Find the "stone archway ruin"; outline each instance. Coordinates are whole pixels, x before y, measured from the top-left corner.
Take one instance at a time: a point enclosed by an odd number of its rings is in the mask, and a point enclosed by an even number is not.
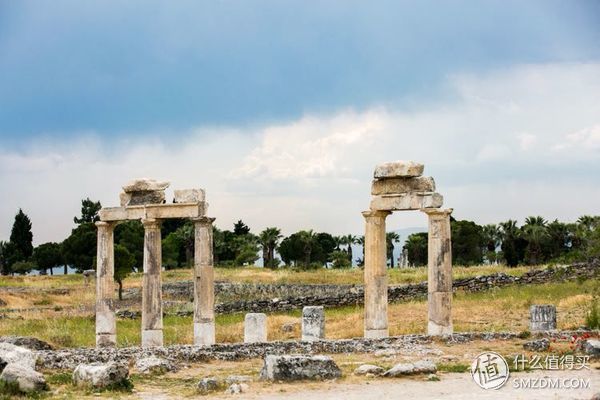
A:
[[[364,272],[365,298],[364,334],[365,338],[381,338],[389,336],[387,291],[388,287],[386,245],[386,217],[394,211],[413,210],[420,210],[428,215],[428,320],[427,334],[432,335],[444,335],[453,333],[451,313],[452,291],[452,270],[450,216],[452,209],[442,209],[443,197],[435,191],[435,183],[432,177],[422,177],[424,165],[410,161],[398,161],[378,165],[375,169],[371,192],[372,198],[369,210],[362,213],[366,222]]]
[[[209,345],[215,343],[214,305],[213,238],[212,224],[214,219],[206,216],[207,206],[204,189],[175,190],[173,204],[165,204],[165,190],[170,183],[146,179],[140,179],[127,184],[120,195],[121,207],[102,208],[99,213],[100,219],[96,224],[98,230],[97,243],[96,320],[96,346],[116,346],[116,321],[114,305],[114,228],[120,222],[128,220],[141,220],[144,227],[143,283],[142,292],[142,347],[163,346],[162,297],[161,277],[162,263],[161,236],[160,224],[163,219],[174,218],[186,218],[194,221],[195,233],[194,276],[194,345]]]

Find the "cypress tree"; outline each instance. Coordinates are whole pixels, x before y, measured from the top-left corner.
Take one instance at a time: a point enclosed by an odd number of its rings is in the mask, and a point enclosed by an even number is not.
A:
[[[32,243],[33,235],[31,230],[32,228],[32,224],[28,216],[20,208],[19,211],[15,217],[15,220],[11,232],[10,241],[13,245],[15,250],[19,255],[19,260],[13,260],[16,261],[24,261],[29,259],[33,252],[33,247]]]

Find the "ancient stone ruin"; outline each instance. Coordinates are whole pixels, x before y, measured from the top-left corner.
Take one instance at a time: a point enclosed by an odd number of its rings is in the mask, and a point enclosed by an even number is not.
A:
[[[419,210],[426,213],[429,219],[428,260],[428,335],[442,335],[451,334],[453,330],[451,316],[452,284],[452,268],[450,226],[450,215],[453,209],[442,209],[443,197],[435,191],[434,178],[421,176],[425,165],[410,161],[398,161],[379,165],[375,168],[371,191],[372,197],[369,210],[362,213],[366,221],[364,273],[365,289],[365,318],[364,335],[368,338],[380,338],[389,336],[387,304],[388,287],[386,255],[386,217],[394,211]]]
[[[204,190],[198,189],[175,190],[174,202],[167,205],[164,190],[169,186],[169,182],[159,182],[149,179],[138,179],[124,186],[120,198],[120,207],[102,208],[99,213],[100,221],[96,223],[98,231],[97,243],[96,318],[96,346],[116,346],[116,321],[113,301],[114,295],[114,228],[120,222],[128,220],[141,220],[145,229],[144,242],[142,303],[142,347],[163,346],[162,297],[162,286],[161,277],[162,261],[160,224],[162,220],[170,218],[187,218],[193,220],[195,227],[194,306],[194,345],[209,345],[215,343],[213,249],[212,236],[214,219],[206,216],[207,205]]]

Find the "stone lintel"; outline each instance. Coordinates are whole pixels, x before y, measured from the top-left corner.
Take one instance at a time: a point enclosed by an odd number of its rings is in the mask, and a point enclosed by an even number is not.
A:
[[[423,172],[424,168],[423,164],[412,161],[396,161],[394,162],[390,162],[384,163],[377,165],[374,171],[374,179],[386,178],[407,177],[414,177],[421,176]]]
[[[395,178],[377,179],[372,182],[371,193],[373,195],[381,195],[400,194],[412,192],[435,192],[435,183],[433,178],[421,176],[422,177],[401,177]]]
[[[417,210],[435,208],[440,208],[443,204],[443,196],[436,192],[413,192],[411,193],[396,195],[391,195],[373,196],[370,205],[370,209],[374,211],[389,211],[412,210]]]
[[[146,205],[122,207],[110,207],[101,209],[99,212],[101,222],[111,222],[129,220],[154,219],[183,218],[193,218],[204,217],[208,205],[204,202],[196,203],[184,203],[164,204]]]

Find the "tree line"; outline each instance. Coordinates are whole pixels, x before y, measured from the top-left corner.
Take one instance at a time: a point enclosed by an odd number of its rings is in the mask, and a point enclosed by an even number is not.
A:
[[[576,223],[549,222],[541,217],[528,217],[521,227],[513,220],[495,224],[481,226],[472,221],[451,219],[452,251],[453,263],[459,265],[473,265],[485,263],[504,263],[510,266],[525,264],[533,265],[553,261],[572,261],[600,255],[600,216],[582,216]],[[218,266],[238,266],[253,265],[260,258],[266,268],[277,268],[282,265],[300,269],[324,268],[349,268],[355,263],[361,267],[364,259],[364,237],[351,235],[335,236],[325,232],[302,230],[285,237],[279,228],[269,227],[256,234],[240,219],[231,230],[215,228],[213,232],[214,260]],[[32,222],[22,209],[16,214],[9,241],[0,242],[0,273],[5,274],[24,274],[37,269],[41,274],[52,273],[54,268],[62,266],[66,275],[68,266],[78,271],[95,268],[97,230],[94,223],[99,220],[98,213],[102,205],[88,198],[82,200],[81,215],[73,219],[75,226],[68,237],[60,243],[50,242],[33,247]],[[115,278],[120,287],[129,272],[142,270],[144,231],[141,221],[127,221],[117,225],[114,232],[115,254]],[[194,226],[190,220],[168,219],[162,223],[162,244],[163,266],[167,269],[193,266],[194,248]],[[409,235],[402,248],[410,266],[427,265],[427,232]],[[396,264],[394,250],[401,237],[396,232],[387,232],[386,239],[388,265],[393,269]],[[354,244],[363,248],[362,254],[353,254]]]

